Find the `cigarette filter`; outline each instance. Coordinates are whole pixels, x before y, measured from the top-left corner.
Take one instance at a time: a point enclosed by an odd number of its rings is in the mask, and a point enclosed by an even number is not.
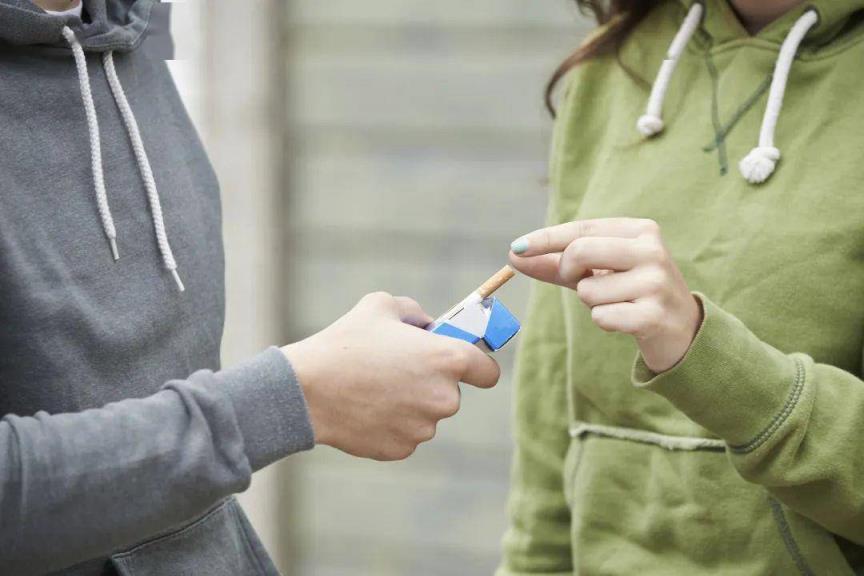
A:
[[[491,352],[497,351],[507,344],[518,332],[521,326],[517,318],[496,298],[489,295],[514,276],[514,272],[508,265],[497,273],[461,302],[439,318],[427,328],[434,333],[464,340]]]

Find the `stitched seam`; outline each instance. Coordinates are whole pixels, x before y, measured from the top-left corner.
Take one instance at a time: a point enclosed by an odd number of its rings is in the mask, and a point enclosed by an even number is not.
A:
[[[212,509],[203,516],[199,518],[192,523],[179,530],[166,533],[157,537],[142,543],[127,551],[119,554],[112,555],[112,559],[122,560],[144,549],[168,539],[172,539],[182,535],[194,529],[222,510],[231,500],[227,499]]]
[[[725,451],[726,445],[722,440],[709,438],[666,435],[644,430],[579,422],[571,424],[569,432],[571,437],[575,438],[587,435],[594,435],[602,437],[653,445],[672,451],[680,450],[687,451],[709,450],[714,451]]]
[[[794,358],[796,369],[796,373],[792,391],[782,409],[774,418],[770,424],[758,435],[748,443],[742,445],[730,446],[730,450],[734,453],[739,454],[744,454],[754,451],[767,441],[785,422],[791,414],[801,398],[805,381],[805,371],[803,363],[798,357]]]
[[[239,510],[235,500],[235,503],[231,506],[231,510],[242,534],[248,553],[253,559],[260,575],[264,576],[266,573],[259,557],[255,552],[252,546],[249,535],[246,529],[245,523],[241,520]]]
[[[803,556],[799,547],[793,535],[780,503],[773,498],[769,496],[769,503],[774,519],[782,538],[787,551],[792,558],[799,572],[803,576],[816,576],[812,570]]]
[[[806,47],[796,55],[796,59],[805,62],[814,62],[828,59],[840,55],[864,41],[864,33],[860,33],[855,37],[841,43],[834,44],[830,43],[825,47],[814,51],[813,47]],[[741,48],[750,48],[778,54],[780,45],[771,43],[764,40],[750,38],[735,40],[714,46],[711,50],[715,55]]]
[[[725,144],[725,140],[728,135],[746,113],[750,111],[756,103],[769,88],[774,74],[770,72],[757,89],[743,102],[724,126],[722,126],[720,132],[714,142],[706,145],[703,149],[706,153],[712,151],[721,143]]]
[[[718,153],[718,161],[720,165],[720,172],[721,176],[727,174],[728,170],[728,159],[723,130],[719,116],[719,87],[718,72],[711,55],[710,50],[705,52],[705,60],[712,82],[711,117],[715,135],[714,143]],[[710,150],[702,148],[707,152]]]

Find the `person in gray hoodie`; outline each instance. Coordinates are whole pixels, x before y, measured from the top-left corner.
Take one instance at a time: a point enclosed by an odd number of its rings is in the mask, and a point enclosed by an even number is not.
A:
[[[459,380],[486,387],[496,384],[498,365],[475,347],[418,329],[431,320],[412,300],[373,293],[329,328],[299,343],[267,350],[234,368],[219,370],[219,353],[224,314],[223,255],[219,193],[216,179],[161,57],[147,49],[149,24],[159,5],[155,0],[83,0],[83,10],[51,15],[49,0],[0,0],[0,416],[0,538],[1,575],[245,576],[278,574],[232,494],[246,489],[253,471],[320,442],[359,456],[384,460],[404,458],[435,433],[435,423],[459,410]]]

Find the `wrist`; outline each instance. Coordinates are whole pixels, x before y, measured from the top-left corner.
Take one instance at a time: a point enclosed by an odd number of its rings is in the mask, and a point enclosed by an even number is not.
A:
[[[691,346],[704,320],[704,313],[701,300],[695,294],[691,294],[688,309],[683,320],[678,324],[678,328],[658,337],[639,342],[640,351],[646,366],[655,374],[661,374],[673,368],[683,360]]]
[[[307,339],[282,347],[281,350],[292,366],[306,401],[310,421],[312,425],[315,443],[329,445],[331,441],[331,427],[327,419],[328,411],[326,407],[327,403],[323,396],[320,381],[321,374],[320,363],[317,358],[318,354]]]

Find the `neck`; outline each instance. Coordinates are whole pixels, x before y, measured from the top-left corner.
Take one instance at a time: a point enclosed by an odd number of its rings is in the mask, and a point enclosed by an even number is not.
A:
[[[44,10],[57,11],[62,11],[71,9],[77,6],[82,0],[32,0],[33,3]]]
[[[760,30],[790,10],[803,3],[804,0],[728,0],[738,15],[746,29],[752,34],[759,32]]]

